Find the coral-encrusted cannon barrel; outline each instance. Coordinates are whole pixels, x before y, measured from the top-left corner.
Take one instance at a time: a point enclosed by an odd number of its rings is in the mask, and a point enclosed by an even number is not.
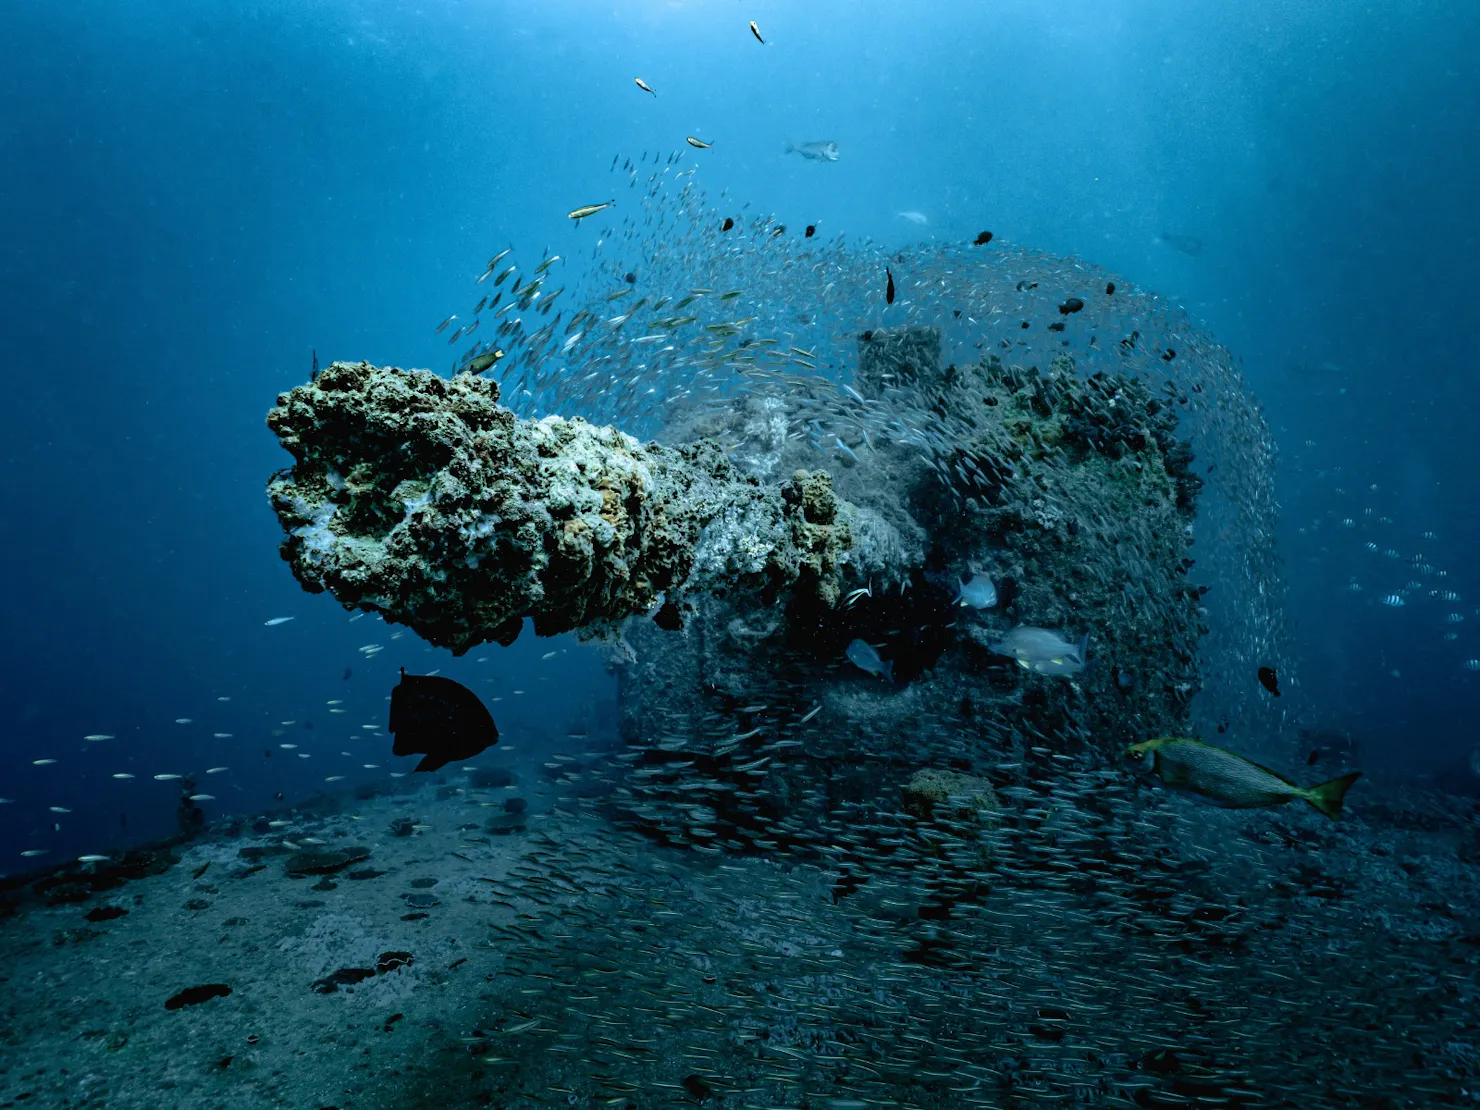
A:
[[[886,565],[901,550],[887,522],[836,499],[828,474],[798,471],[789,482],[768,487],[738,472],[711,442],[669,448],[577,419],[525,420],[498,404],[498,386],[469,374],[446,379],[430,372],[338,362],[280,397],[267,422],[296,462],[269,482],[269,495],[288,536],[280,549],[307,590],[327,590],[348,607],[370,608],[459,653],[488,640],[510,641],[527,615],[542,635],[572,629],[608,630],[625,617],[648,610],[686,585],[708,591],[797,588],[813,591],[824,604],[837,604],[847,570],[858,576],[906,569]]]

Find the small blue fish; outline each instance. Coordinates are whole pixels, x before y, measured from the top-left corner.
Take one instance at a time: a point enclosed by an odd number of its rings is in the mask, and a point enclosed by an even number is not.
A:
[[[883,661],[875,648],[864,640],[856,638],[851,641],[846,650],[846,656],[849,661],[862,670],[872,675],[893,681],[892,661]]]
[[[998,600],[996,589],[989,576],[979,573],[964,581],[958,580],[957,603],[962,606],[980,610],[994,607]]]

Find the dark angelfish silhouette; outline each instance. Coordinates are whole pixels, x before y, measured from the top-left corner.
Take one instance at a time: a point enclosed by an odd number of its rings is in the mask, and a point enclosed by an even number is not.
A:
[[[388,727],[394,736],[393,755],[421,754],[425,758],[413,769],[418,772],[435,771],[451,761],[471,758],[498,742],[499,734],[492,716],[473,691],[451,679],[432,675],[408,675],[403,668],[400,681],[392,690]]]

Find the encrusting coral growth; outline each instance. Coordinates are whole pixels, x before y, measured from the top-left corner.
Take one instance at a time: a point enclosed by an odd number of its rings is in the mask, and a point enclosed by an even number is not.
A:
[[[787,482],[767,486],[738,472],[712,442],[668,447],[577,419],[523,420],[499,403],[498,385],[469,374],[447,379],[426,371],[335,362],[310,382],[281,395],[267,422],[296,461],[268,484],[272,503],[287,533],[282,552],[307,590],[329,590],[347,607],[370,608],[459,653],[488,640],[510,643],[527,615],[541,636],[574,629],[601,632],[676,595],[687,582],[713,591],[806,589],[830,606],[839,598],[854,524],[871,515],[837,500],[827,473],[799,471]],[[888,533],[887,525],[869,520],[860,534]]]

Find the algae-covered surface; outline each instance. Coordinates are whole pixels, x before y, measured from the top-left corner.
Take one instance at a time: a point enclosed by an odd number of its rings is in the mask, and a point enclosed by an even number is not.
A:
[[[284,811],[269,834],[264,820],[212,828],[117,886],[85,894],[14,892],[0,929],[0,1106],[112,1110],[285,1107],[404,1110],[458,1106],[1038,1106],[1458,1106],[1480,1073],[1473,1022],[1480,962],[1480,892],[1473,883],[1474,831],[1458,803],[1406,794],[1334,826],[1313,813],[1223,813],[1071,766],[1032,788],[925,767],[897,797],[897,817],[834,832],[873,845],[850,860],[799,862],[658,848],[588,810],[589,785],[618,782],[627,771],[589,752],[533,790],[480,788],[462,771],[322,812]],[[295,877],[283,866],[310,838],[371,853],[332,875]],[[535,802],[522,828],[489,821],[515,793]]]
[[[464,373],[449,380],[427,372],[335,362],[310,382],[281,395],[267,422],[296,461],[268,484],[271,500],[287,535],[281,551],[308,590],[330,590],[345,606],[375,609],[414,628],[425,640],[463,652],[482,642],[510,642],[527,616],[541,635],[576,629],[599,634],[684,586],[695,567],[719,589],[734,584],[784,589],[799,581],[831,602],[839,594],[839,569],[851,541],[827,474],[800,472],[779,487],[763,487],[738,472],[713,443],[668,448],[577,419],[522,420],[500,404],[498,385]]]

